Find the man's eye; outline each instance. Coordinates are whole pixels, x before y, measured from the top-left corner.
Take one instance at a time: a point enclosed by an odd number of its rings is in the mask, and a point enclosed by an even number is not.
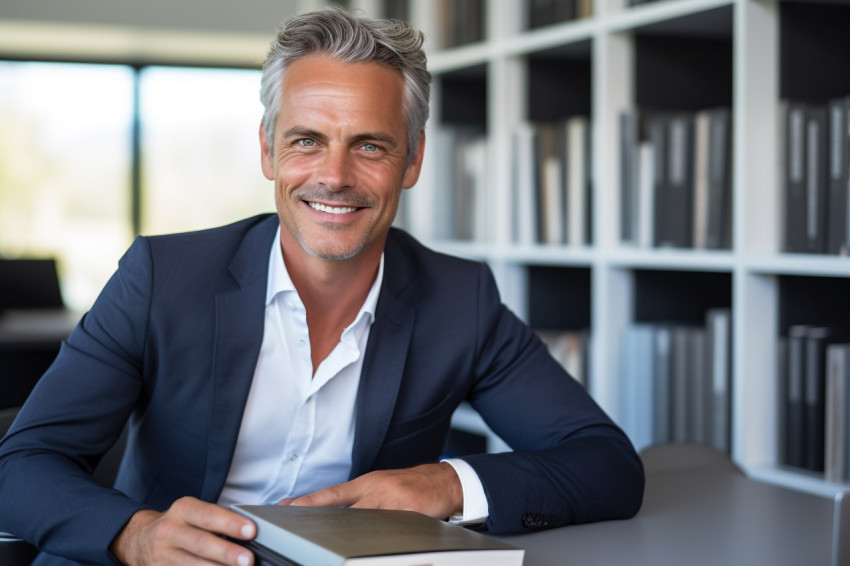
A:
[[[302,138],[304,139],[299,139],[296,143],[301,146],[304,147],[314,147],[316,143],[315,140],[307,138]]]
[[[370,152],[376,152],[380,149],[378,145],[371,143],[366,143],[362,146],[365,151]]]

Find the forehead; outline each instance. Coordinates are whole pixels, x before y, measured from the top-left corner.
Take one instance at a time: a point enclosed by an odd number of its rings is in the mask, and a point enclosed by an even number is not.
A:
[[[371,62],[342,62],[330,56],[324,55],[309,55],[289,63],[283,76],[282,91],[283,97],[291,102],[295,99],[315,97],[329,97],[335,99],[354,99],[358,98],[382,100],[384,105],[402,102],[404,82],[400,72],[387,66]]]

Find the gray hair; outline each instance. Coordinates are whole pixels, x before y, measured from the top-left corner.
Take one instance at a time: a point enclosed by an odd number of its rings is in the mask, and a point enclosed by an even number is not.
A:
[[[284,70],[289,63],[310,54],[325,54],[343,62],[374,62],[400,71],[404,81],[403,113],[407,128],[408,146],[406,163],[410,163],[418,150],[420,135],[428,119],[431,74],[426,67],[426,57],[422,48],[424,37],[422,33],[401,20],[375,20],[355,16],[339,7],[332,6],[312,12],[293,16],[281,23],[263,66],[260,97],[265,109],[262,121],[271,152],[273,149],[275,124],[279,110]]]

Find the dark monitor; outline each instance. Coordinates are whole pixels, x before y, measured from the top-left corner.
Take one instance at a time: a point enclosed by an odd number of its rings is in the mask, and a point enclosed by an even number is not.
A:
[[[27,259],[0,259],[0,311],[11,309],[60,309],[64,307],[59,281],[55,259]]]

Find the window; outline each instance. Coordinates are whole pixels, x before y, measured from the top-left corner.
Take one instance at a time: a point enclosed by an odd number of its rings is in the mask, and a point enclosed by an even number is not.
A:
[[[259,71],[150,66],[139,69],[121,65],[0,61],[0,257],[54,257],[58,260],[65,304],[76,311],[89,308],[138,230],[144,234],[192,230],[222,224],[274,209],[273,186],[261,173],[258,130],[263,108],[259,101]],[[139,137],[133,135],[134,119],[139,121]],[[138,203],[133,199],[134,187],[139,187]]]
[[[0,62],[0,226],[0,255],[15,257],[57,257],[59,265],[65,303],[72,309],[86,308],[109,277],[132,235],[129,204],[130,190],[133,75],[131,68],[105,65]]]
[[[215,226],[274,209],[273,185],[261,172],[258,130],[262,115],[262,106],[259,100],[260,71],[161,67],[149,67],[140,72],[140,107],[142,152],[142,202],[141,231],[146,234],[181,231]]]

